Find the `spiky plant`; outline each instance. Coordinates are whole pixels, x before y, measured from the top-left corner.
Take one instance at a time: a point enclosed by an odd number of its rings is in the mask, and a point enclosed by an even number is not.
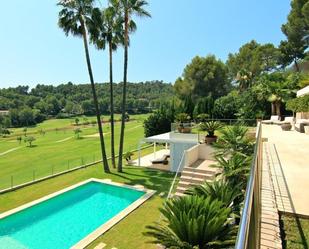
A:
[[[239,224],[240,218],[239,220],[241,207],[244,197],[244,193],[246,188],[249,170],[250,170],[251,157],[249,157],[239,154],[233,154],[228,160],[222,156],[217,156],[216,159],[218,163],[216,167],[222,168],[222,175],[229,183],[232,188],[235,188],[242,194],[237,196],[234,200],[233,206],[233,210],[237,217],[236,219],[236,223]]]
[[[210,137],[214,137],[214,135],[215,131],[221,129],[223,125],[221,125],[223,124],[217,121],[208,121],[206,122],[202,122],[199,127],[201,131],[205,131],[209,134],[206,136]]]
[[[205,198],[209,197],[213,200],[218,200],[222,202],[226,207],[230,207],[233,205],[233,201],[242,194],[240,190],[240,186],[236,186],[232,187],[230,183],[227,180],[223,179],[216,179],[215,181],[209,182],[205,181],[202,185],[198,185],[191,188],[186,191],[186,194],[199,196]]]
[[[198,196],[185,196],[187,197],[178,198],[170,200],[160,211],[166,219],[162,223],[156,223],[147,227],[146,235],[154,238],[153,243],[158,243],[168,248],[180,248],[191,249],[196,248],[203,249],[226,248],[230,248],[235,242],[236,226],[233,226],[230,222],[230,218],[232,213],[231,209],[224,206],[223,203],[217,200],[213,200],[209,197],[205,198]]]
[[[252,154],[254,149],[254,143],[247,136],[248,128],[245,127],[240,124],[237,124],[233,126],[226,127],[220,131],[220,136],[218,140],[214,145],[218,150],[217,151],[217,155],[229,155],[238,154],[247,155],[247,156]]]

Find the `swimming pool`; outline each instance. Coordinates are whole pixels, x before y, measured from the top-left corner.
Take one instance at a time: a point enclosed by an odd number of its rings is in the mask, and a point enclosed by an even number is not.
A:
[[[53,249],[82,248],[88,244],[119,221],[153,195],[155,191],[147,190],[142,190],[122,184],[118,184],[96,179],[91,179],[41,199],[0,215],[0,248],[11,249]]]

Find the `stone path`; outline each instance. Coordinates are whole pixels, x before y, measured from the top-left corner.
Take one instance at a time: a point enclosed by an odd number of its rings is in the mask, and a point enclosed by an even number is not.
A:
[[[22,148],[21,145],[20,147],[16,147],[8,150],[4,152],[0,153],[0,156],[2,156],[14,151],[19,149]]]
[[[73,138],[73,136],[69,137],[66,138],[61,140],[55,141],[55,143],[59,143],[67,141]]]

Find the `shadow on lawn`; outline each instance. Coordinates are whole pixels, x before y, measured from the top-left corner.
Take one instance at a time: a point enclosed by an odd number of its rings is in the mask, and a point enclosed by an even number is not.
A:
[[[168,172],[164,172],[157,170],[153,170],[145,169],[142,174],[138,174],[137,169],[133,168],[124,168],[124,172],[122,173],[113,172],[109,174],[122,178],[122,180],[123,178],[126,184],[133,185],[138,184],[150,189],[156,190],[158,195],[162,192],[164,192],[166,196],[168,192],[174,176],[174,174]]]

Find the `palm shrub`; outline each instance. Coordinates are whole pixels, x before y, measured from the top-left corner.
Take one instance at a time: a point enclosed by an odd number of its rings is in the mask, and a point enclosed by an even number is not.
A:
[[[186,191],[186,194],[198,196],[206,198],[209,197],[213,200],[218,200],[222,202],[225,207],[230,207],[233,205],[233,201],[238,197],[241,195],[240,186],[232,187],[230,183],[226,180],[221,178],[222,179],[217,179],[211,182],[209,182],[205,181],[202,185],[198,185],[191,188]]]
[[[240,124],[237,124],[233,126],[226,127],[220,131],[220,136],[218,140],[214,145],[218,150],[217,151],[217,155],[232,155],[236,153],[237,154],[247,155],[248,156],[252,154],[254,150],[254,144],[249,138],[247,135],[248,129]]]
[[[191,118],[188,114],[184,113],[180,113],[178,114],[177,114],[175,118],[177,122],[177,127],[178,131],[182,133],[186,133],[191,132],[191,128],[190,126],[192,125],[185,124],[190,122]]]
[[[248,176],[250,168],[251,157],[236,153],[232,155],[228,160],[222,156],[217,156],[216,158],[217,162],[216,167],[222,168],[222,175],[224,179],[228,182],[232,189],[236,189],[240,194],[234,198],[233,203],[233,210],[237,217],[235,222],[238,224],[240,220],[239,218],[240,216],[241,205],[243,201],[244,197],[244,193],[246,188]]]
[[[209,122],[204,122],[200,123],[199,129],[202,131],[206,131],[207,133],[206,137],[205,138],[205,142],[209,144],[213,144],[212,143],[217,141],[217,136],[215,136],[215,131],[221,129],[223,124],[217,121],[207,121]]]
[[[224,125],[218,121],[208,121],[206,122],[202,122],[199,127],[201,131],[205,131],[209,134],[206,135],[209,137],[214,137],[215,131],[220,129]]]
[[[225,248],[229,248],[235,244],[236,226],[232,225],[230,219],[232,214],[232,210],[224,205],[221,201],[213,200],[209,197],[206,198],[198,196],[187,196],[180,198],[175,198],[168,201],[164,207],[159,210],[165,218],[163,224],[156,223],[147,227],[146,235],[154,238],[153,243],[158,243],[168,248],[178,248],[191,249],[195,248],[204,249]]]

